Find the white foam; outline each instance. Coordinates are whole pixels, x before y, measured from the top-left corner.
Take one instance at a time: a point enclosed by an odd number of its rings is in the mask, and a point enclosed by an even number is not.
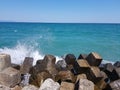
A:
[[[45,56],[38,51],[39,50],[34,49],[34,47],[19,43],[17,43],[19,44],[12,48],[6,48],[8,47],[2,48],[0,48],[0,53],[5,53],[10,55],[11,57],[11,62],[17,64],[22,64],[26,56],[27,57],[33,57],[34,59],[33,65],[35,65],[37,60],[45,58],[43,57]],[[62,60],[62,58],[57,56],[55,56],[56,58],[56,63],[58,60]]]
[[[44,58],[43,57],[43,55],[38,52],[40,51],[34,50],[32,49],[34,48],[29,46],[29,48],[27,45],[23,45],[19,43],[18,45],[13,48],[9,48],[5,47],[6,48],[0,48],[0,53],[5,53],[10,55],[11,57],[11,62],[17,64],[22,64],[24,60],[25,57],[33,57],[34,59],[33,65],[34,64],[35,66],[36,60]]]
[[[116,62],[106,60],[102,60],[102,64],[110,63],[113,64]]]

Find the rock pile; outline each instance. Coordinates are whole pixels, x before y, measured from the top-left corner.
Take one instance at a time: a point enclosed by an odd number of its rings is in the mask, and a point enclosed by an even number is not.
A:
[[[26,57],[22,65],[20,65],[12,64],[11,61],[10,55],[6,54],[0,54],[0,90],[120,90],[120,61],[115,62],[113,65],[111,63],[101,64],[102,60],[101,56],[97,53],[93,52],[89,54],[80,54],[78,58],[78,59],[72,54],[67,54],[65,58],[65,59],[57,61],[56,63],[56,58],[52,55],[44,55],[46,56],[42,59],[44,60],[37,60],[36,65],[33,66],[33,58],[29,57]]]

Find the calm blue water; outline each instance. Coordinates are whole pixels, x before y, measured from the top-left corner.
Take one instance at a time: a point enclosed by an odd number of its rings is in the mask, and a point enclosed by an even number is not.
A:
[[[80,53],[87,53],[87,54],[91,52],[98,52],[105,60],[114,61],[120,60],[120,24],[56,24],[38,23],[0,23],[0,53],[9,53],[11,54],[13,59],[16,59],[27,56],[31,56],[36,57],[37,60],[39,58],[46,54],[52,54],[57,56],[61,56],[68,53],[72,53],[76,55],[77,58]]]

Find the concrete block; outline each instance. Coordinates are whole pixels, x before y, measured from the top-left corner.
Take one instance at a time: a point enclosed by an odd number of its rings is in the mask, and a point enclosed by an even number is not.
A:
[[[10,66],[11,66],[11,59],[10,55],[6,54],[0,54],[0,71],[1,71],[6,68]]]
[[[1,72],[0,73],[0,84],[5,85],[9,87],[13,87],[19,83],[21,79],[21,76],[19,71],[11,67],[5,69]]]

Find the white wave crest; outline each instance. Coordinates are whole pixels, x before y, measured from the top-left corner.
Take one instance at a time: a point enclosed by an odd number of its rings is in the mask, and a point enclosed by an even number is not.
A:
[[[12,48],[8,48],[6,47],[4,48],[0,48],[0,53],[5,53],[10,55],[11,57],[11,62],[17,64],[22,64],[26,56],[27,57],[33,57],[34,59],[33,65],[35,65],[37,60],[42,59],[43,59],[45,55],[41,54],[39,51],[34,49],[34,47],[19,43],[19,44]],[[62,58],[57,56],[55,56],[56,58],[56,63],[58,60],[62,60]]]

